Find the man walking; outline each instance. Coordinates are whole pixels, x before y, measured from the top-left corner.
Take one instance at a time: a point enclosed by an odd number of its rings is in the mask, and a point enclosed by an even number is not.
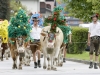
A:
[[[30,44],[31,44],[30,47],[32,51],[33,55],[34,64],[34,68],[36,68],[38,67],[36,66],[41,67],[40,60],[41,55],[40,46],[41,46],[40,43],[40,34],[42,29],[40,28],[38,24],[39,20],[35,17],[36,18],[33,17],[34,24],[32,26],[32,30],[30,34],[31,38],[35,41],[31,41]],[[38,61],[36,63],[36,54],[38,54]]]
[[[91,23],[90,24],[89,30],[88,33],[88,46],[90,46],[90,64],[89,68],[93,68],[93,55],[95,49],[95,56],[94,65],[94,69],[98,69],[97,65],[99,53],[100,37],[100,23],[98,21],[98,15],[96,14],[94,14],[91,18],[93,22]]]

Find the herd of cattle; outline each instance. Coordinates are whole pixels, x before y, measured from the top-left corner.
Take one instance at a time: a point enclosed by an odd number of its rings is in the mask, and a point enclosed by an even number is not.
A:
[[[49,26],[47,26],[43,28],[41,33],[40,36],[41,52],[42,53],[43,53],[44,62],[43,63],[43,69],[52,70],[57,70],[57,66],[63,66],[63,50],[64,46],[62,45],[63,43],[63,34],[60,28],[58,28],[57,26],[56,31],[55,33],[51,33],[50,30],[51,27]],[[12,68],[15,69],[22,69],[22,65],[30,66],[31,59],[33,55],[33,53],[31,52],[34,52],[30,49],[30,45],[29,41],[27,42],[25,42],[25,39],[28,37],[26,36],[19,36],[21,37],[13,38],[9,38],[10,43],[9,41],[7,44],[3,45],[2,42],[2,38],[0,38],[0,58],[2,62],[4,57],[8,60],[9,57],[12,57],[13,63],[13,64]],[[19,61],[19,65],[18,62],[18,60]],[[33,45],[35,45],[34,43]],[[6,49],[5,47],[6,45]],[[35,47],[34,49],[36,49]],[[18,67],[17,65],[18,64]]]

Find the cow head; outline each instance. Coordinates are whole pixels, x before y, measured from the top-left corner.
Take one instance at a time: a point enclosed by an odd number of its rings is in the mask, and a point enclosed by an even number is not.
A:
[[[23,47],[24,43],[24,39],[23,36],[19,36],[21,37],[17,37],[16,40],[18,51],[19,52],[24,52],[24,45]]]
[[[23,38],[21,37],[17,37],[17,43],[20,48],[23,44]]]
[[[56,38],[59,33],[59,31],[54,33],[48,31],[44,31],[40,34],[43,36],[44,36],[43,42],[44,41],[45,41],[47,46],[46,47],[50,49],[53,49],[54,47],[54,43],[55,45]]]

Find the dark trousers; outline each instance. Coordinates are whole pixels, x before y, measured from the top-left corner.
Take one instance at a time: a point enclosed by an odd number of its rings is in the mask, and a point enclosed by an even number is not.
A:
[[[90,55],[93,55],[95,49],[95,55],[98,56],[99,54],[100,41],[100,37],[98,36],[94,36],[90,38]]]

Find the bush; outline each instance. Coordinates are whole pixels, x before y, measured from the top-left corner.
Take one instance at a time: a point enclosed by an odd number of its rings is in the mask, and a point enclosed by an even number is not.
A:
[[[86,47],[86,43],[88,36],[88,29],[86,28],[77,27],[73,27],[72,30],[72,44],[70,44],[68,49],[68,53],[75,54],[82,54]]]

